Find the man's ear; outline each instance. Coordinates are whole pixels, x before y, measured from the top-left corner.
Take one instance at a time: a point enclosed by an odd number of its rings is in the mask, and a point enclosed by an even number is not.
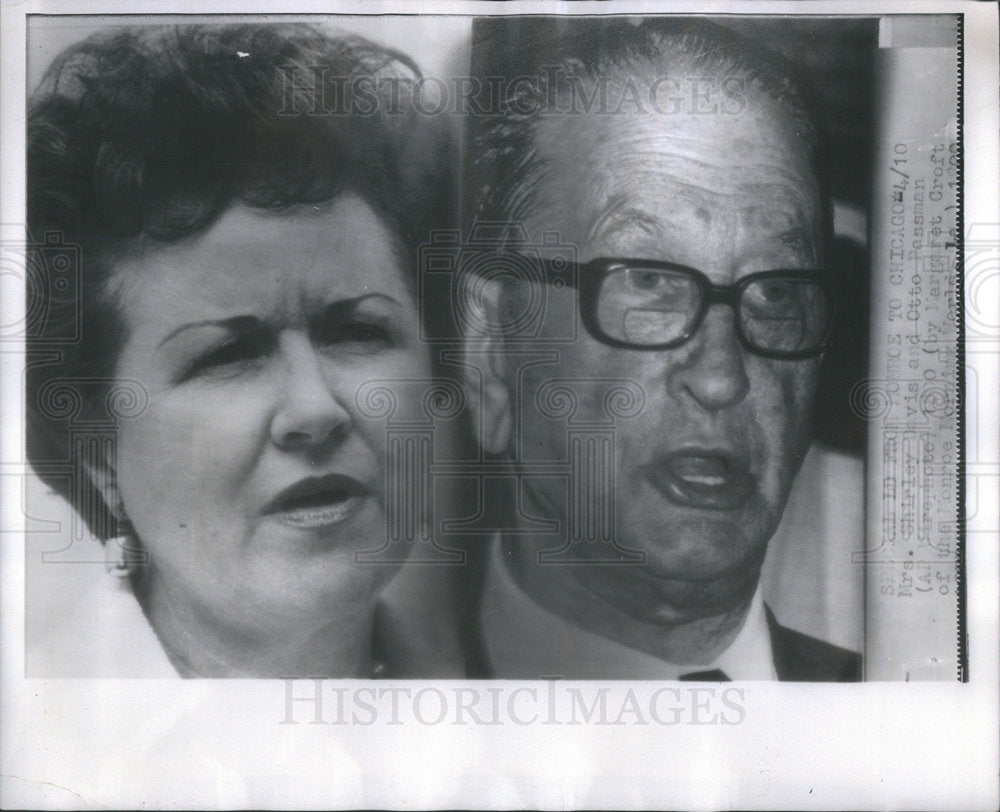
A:
[[[502,330],[501,298],[503,293],[503,283],[498,280],[485,280],[473,278],[465,280],[462,292],[465,311],[464,328],[465,384],[475,432],[480,446],[488,453],[498,455],[506,450],[512,432],[512,396],[506,375],[507,367]]]

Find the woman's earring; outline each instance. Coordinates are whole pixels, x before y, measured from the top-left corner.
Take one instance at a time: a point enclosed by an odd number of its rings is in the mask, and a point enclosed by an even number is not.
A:
[[[105,568],[106,572],[118,578],[127,578],[131,573],[131,567],[127,553],[131,539],[127,536],[117,536],[106,540],[104,545],[105,559]]]
[[[145,553],[140,549],[134,533],[131,529],[131,524],[125,520],[119,524],[123,531],[120,535],[107,539],[104,544],[105,560],[105,568],[106,572],[118,578],[124,579],[129,577],[135,569],[136,565],[145,561]]]

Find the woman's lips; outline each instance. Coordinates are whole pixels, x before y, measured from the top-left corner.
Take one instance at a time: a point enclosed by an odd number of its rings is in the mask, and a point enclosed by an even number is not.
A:
[[[714,510],[734,510],[747,501],[755,490],[756,482],[747,465],[734,455],[728,452],[705,449],[685,449],[662,457],[647,469],[647,477],[654,486],[671,501],[681,506]]]
[[[362,484],[353,478],[337,474],[320,477],[311,477],[300,481],[279,493],[269,504],[264,512],[285,524],[296,528],[311,529],[331,526],[347,520],[363,506],[370,494]]]

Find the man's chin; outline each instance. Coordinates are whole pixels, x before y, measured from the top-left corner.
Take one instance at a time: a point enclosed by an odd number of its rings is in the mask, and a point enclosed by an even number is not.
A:
[[[741,521],[735,517],[714,516],[708,518],[700,517],[670,522],[641,534],[630,533],[622,545],[641,551],[645,557],[644,569],[653,578],[668,580],[702,582],[734,579],[741,580],[758,572],[763,560],[770,534],[762,525],[749,520]]]

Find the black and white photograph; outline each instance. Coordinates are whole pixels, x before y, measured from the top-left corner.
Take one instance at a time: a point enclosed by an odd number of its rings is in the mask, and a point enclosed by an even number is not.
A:
[[[673,4],[426,3],[220,5],[198,8],[33,2],[3,9],[3,505],[3,807],[8,808],[529,808],[992,809],[998,801],[998,359],[1000,355],[997,6],[957,1],[895,11],[891,3]]]

